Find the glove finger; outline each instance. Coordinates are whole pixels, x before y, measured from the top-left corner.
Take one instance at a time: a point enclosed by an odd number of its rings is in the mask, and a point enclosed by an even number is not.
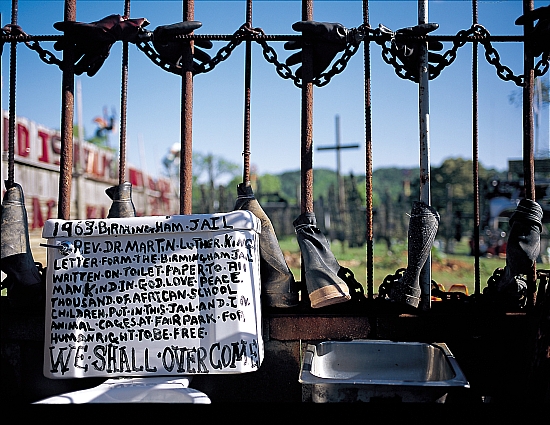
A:
[[[172,38],[178,35],[184,34],[188,34],[202,26],[202,23],[199,21],[186,21],[182,22],[164,26],[160,26],[156,28],[153,32],[155,39],[161,41]]]
[[[332,59],[324,56],[320,58],[314,57],[313,68],[313,72],[314,78],[318,76],[327,69],[332,61]]]
[[[327,34],[334,24],[322,22],[312,21],[298,21],[293,24],[292,28],[296,31],[309,33],[313,35],[322,35]]]
[[[292,66],[302,62],[302,53],[301,51],[293,54],[288,57],[285,62],[287,66]]]
[[[294,50],[301,49],[302,47],[302,42],[300,41],[288,41],[283,46],[285,50]]]
[[[424,35],[435,30],[440,26],[436,23],[427,23],[425,24],[420,24],[412,27],[408,27],[397,30],[396,33],[397,34],[413,36],[419,36]]]
[[[444,63],[445,61],[443,56],[439,54],[428,52],[428,62],[431,63],[438,63],[436,64]]]
[[[73,30],[76,26],[77,29],[79,26],[86,25],[90,25],[81,22],[69,21],[61,21],[53,24],[53,27],[58,30],[64,32]]]
[[[200,49],[195,48],[194,53],[194,59],[201,63],[205,63],[211,61],[211,56],[206,53]]]
[[[550,5],[546,6],[543,6],[528,12],[516,19],[515,24],[518,25],[524,25],[525,23],[539,19],[550,19]]]
[[[438,41],[429,41],[428,44],[428,49],[434,51],[439,51],[443,50],[443,46],[444,47],[442,43]]]
[[[106,17],[105,17],[98,21],[92,22],[91,25],[97,26],[103,28],[107,30],[111,29],[122,22],[123,20],[121,15],[117,14],[113,14]]]
[[[98,71],[101,67],[105,61],[107,57],[105,57],[107,56],[101,57],[94,61],[88,69],[86,74],[90,77],[93,77]]]
[[[197,39],[195,41],[194,39],[194,44],[197,48],[198,47],[205,49],[210,49],[214,46],[213,45],[212,41],[204,39]]]
[[[119,28],[120,26],[120,33],[118,39],[128,42],[135,42],[140,29],[148,25],[150,23],[144,18],[137,19],[129,19],[124,21],[120,23]]]

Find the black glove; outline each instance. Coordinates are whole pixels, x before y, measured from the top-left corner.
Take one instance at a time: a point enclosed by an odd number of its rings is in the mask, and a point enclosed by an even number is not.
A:
[[[181,66],[182,53],[185,45],[190,42],[187,40],[173,38],[179,35],[184,35],[189,34],[196,29],[201,27],[202,23],[198,21],[186,21],[178,23],[157,27],[153,32],[153,45],[156,50],[162,59],[177,66]],[[211,57],[199,48],[210,49],[214,44],[209,40],[198,39],[194,41],[194,66],[210,61]]]
[[[119,15],[110,15],[96,22],[86,23],[67,21],[58,22],[54,24],[54,28],[64,32],[64,37],[53,45],[56,50],[60,51],[72,46],[75,48],[75,55],[74,60],[75,66],[74,71],[76,75],[80,75],[85,72],[91,77],[96,74],[109,55],[110,49],[115,42],[120,40],[135,43],[142,28],[150,23],[144,18],[134,19],[126,19]]]
[[[419,40],[398,38],[401,36],[423,36],[435,30],[440,26],[436,23],[418,24],[413,27],[408,27],[400,29],[395,32],[395,37],[392,41],[392,50],[402,63],[406,71],[413,77],[413,81],[418,82],[418,78],[421,59],[421,43]],[[428,44],[428,71],[430,72],[434,67],[433,63],[438,64],[443,61],[443,56],[429,51],[439,51],[443,49],[442,43],[437,41],[430,41]]]
[[[523,25],[527,22],[531,21],[532,22],[539,20],[531,33],[527,35],[531,51],[534,57],[538,57],[544,53],[547,57],[550,53],[550,5],[537,8],[519,17],[515,22],[516,25]]]
[[[304,43],[311,44],[313,52],[313,76],[318,77],[330,64],[338,52],[345,50],[348,36],[350,31],[342,25],[338,23],[333,23],[310,21],[300,21],[293,24],[292,27],[295,31],[301,31],[303,35],[302,39],[298,41],[289,41],[284,44],[285,50],[295,50],[303,48]],[[302,51],[293,54],[286,59],[286,65],[291,66],[302,62]],[[301,77],[302,72],[301,66],[296,72],[297,77]]]

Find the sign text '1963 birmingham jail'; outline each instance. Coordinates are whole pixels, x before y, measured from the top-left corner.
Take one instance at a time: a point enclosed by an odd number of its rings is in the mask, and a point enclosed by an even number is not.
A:
[[[225,214],[192,215],[82,220],[48,220],[42,234],[48,241],[47,292],[44,373],[49,378],[136,376],[184,374],[235,373],[254,371],[260,366],[263,356],[260,309],[259,236],[261,222],[248,211],[237,211]]]

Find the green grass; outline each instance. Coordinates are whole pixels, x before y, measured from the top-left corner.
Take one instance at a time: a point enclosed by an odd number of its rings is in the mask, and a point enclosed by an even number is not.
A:
[[[432,279],[441,284],[448,290],[452,284],[465,284],[470,294],[474,293],[475,287],[475,268],[474,257],[470,256],[467,240],[463,239],[460,243],[455,246],[455,254],[448,255],[434,249],[432,251]],[[378,288],[387,275],[394,274],[398,269],[407,267],[407,246],[403,244],[397,244],[392,247],[392,252],[388,252],[385,243],[376,243],[373,249],[373,280],[374,292],[378,293]],[[367,281],[366,252],[366,247],[355,248],[343,247],[341,243],[337,242],[331,245],[331,250],[340,264],[352,270],[357,280],[365,286]],[[300,280],[301,272],[299,262],[300,252],[296,237],[288,237],[278,240],[296,280]],[[480,262],[480,283],[481,291],[486,286],[488,278],[492,275],[495,269],[505,266],[505,258],[489,258],[481,257]]]

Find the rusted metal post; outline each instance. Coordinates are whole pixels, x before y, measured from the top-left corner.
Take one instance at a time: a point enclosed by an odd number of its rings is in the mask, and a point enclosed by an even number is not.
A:
[[[313,73],[312,52],[311,47],[304,44],[302,52],[302,76],[301,117],[301,213],[313,212],[313,82]],[[302,20],[313,20],[313,0],[302,0]]]
[[[180,196],[179,203],[179,214],[192,214],[192,113],[193,97],[192,52],[193,40],[189,40],[189,45],[183,47],[181,62],[182,64],[182,71],[180,127],[180,151],[179,192]],[[182,0],[183,14],[182,21],[194,20],[194,2],[191,0]]]
[[[64,68],[62,74],[62,105],[61,128],[61,145],[60,166],[59,189],[58,219],[70,220],[71,185],[72,183],[73,159],[73,131],[74,109],[74,50],[71,46],[63,50],[63,60]],[[64,21],[75,21],[76,17],[76,0],[65,0],[64,15]]]
[[[527,199],[535,200],[534,163],[534,134],[533,130],[534,126],[533,106],[534,90],[534,59],[532,53],[524,41],[524,74],[523,101],[523,163],[524,173],[525,195]],[[523,15],[533,10],[534,6],[533,0],[523,0]],[[533,21],[526,20],[524,27],[524,39],[533,31]]]
[[[533,112],[534,90],[534,58],[531,50],[524,40],[524,75],[523,98],[523,163],[525,194],[525,198],[535,201],[534,158],[534,116]],[[536,285],[536,261],[533,264],[532,276],[528,276],[528,293],[527,306],[531,308],[534,304]],[[534,9],[534,0],[523,0],[523,14],[524,16]],[[525,20],[523,34],[526,41],[528,36],[533,30],[533,22],[529,20]]]
[[[244,130],[243,153],[243,185],[250,185],[250,144],[251,134],[250,130],[251,114],[251,41],[246,39],[245,46],[245,94],[244,117]],[[246,21],[250,28],[252,28],[252,0],[247,0]]]
[[[121,92],[121,104],[120,127],[119,161],[119,184],[124,183],[126,178],[126,160],[127,142],[126,138],[127,130],[126,132],[127,124],[127,98],[128,76],[128,49],[129,45],[127,41],[123,41],[122,52]],[[130,16],[130,0],[125,0],[124,17],[129,18]]]
[[[15,160],[14,156],[15,148],[16,109],[16,75],[17,53],[17,41],[12,41],[10,45],[10,75],[9,98],[9,110],[8,133],[8,177],[7,179],[9,188],[14,184],[14,164]],[[18,17],[18,0],[12,0],[11,20],[11,24],[16,25]],[[3,117],[0,117],[3,120]]]
[[[192,213],[192,125],[193,103],[193,56],[194,42],[190,40],[189,45],[184,48],[188,51],[184,53],[182,59],[183,64],[182,83],[182,102],[181,125],[180,176],[180,214],[184,214],[188,215]],[[183,21],[194,21],[194,0],[183,0]]]
[[[370,60],[370,40],[364,41],[364,71],[365,103],[365,155],[366,203],[366,267],[367,298],[373,299],[373,230],[372,177],[372,126],[371,103],[371,83]],[[368,0],[363,0],[363,22],[365,27],[369,28],[369,5]]]
[[[419,80],[419,103],[420,145],[420,200],[426,204],[431,206],[430,171],[430,150],[429,127],[429,83],[427,41],[422,46],[421,62]],[[421,297],[420,305],[423,310],[429,310],[431,307],[431,255],[429,255],[420,275]],[[418,0],[418,24],[428,23],[428,0]]]
[[[475,276],[474,287],[474,292],[477,298],[480,294],[480,255],[479,248],[480,226],[480,220],[479,181],[478,136],[478,45],[478,41],[474,41],[472,47],[472,135],[473,157],[473,175],[474,209],[474,227],[473,232],[474,254],[474,272]],[[473,0],[472,5],[473,24],[478,24],[477,1]]]

